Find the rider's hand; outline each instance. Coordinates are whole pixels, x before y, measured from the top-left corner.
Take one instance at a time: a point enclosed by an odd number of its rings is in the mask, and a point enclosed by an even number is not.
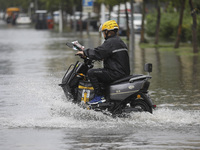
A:
[[[77,55],[82,56],[84,56],[84,55],[83,51],[79,51],[75,54]]]
[[[81,57],[82,58],[86,58],[86,56],[85,56],[83,51],[79,51],[75,54]]]

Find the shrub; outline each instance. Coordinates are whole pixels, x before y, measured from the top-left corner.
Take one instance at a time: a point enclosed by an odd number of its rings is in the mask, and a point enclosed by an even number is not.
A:
[[[167,40],[174,40],[176,37],[178,26],[179,17],[179,13],[173,12],[174,13],[169,12],[171,13],[162,13],[161,16],[160,29],[159,36],[164,39]],[[186,14],[184,14],[183,22],[182,27],[181,41],[184,42],[192,41],[192,18],[190,15]],[[146,34],[151,37],[155,36],[156,22],[157,17],[156,13],[150,13],[152,14],[148,14],[146,18]],[[198,20],[200,20],[200,16],[197,16],[197,29],[197,33],[200,33],[200,23]],[[197,34],[198,38],[198,41],[200,41],[200,34]]]
[[[177,15],[172,15],[172,13],[164,13],[162,16],[161,20],[160,29],[160,36],[165,39],[175,39],[175,34],[177,26],[177,23],[175,23],[177,19]]]
[[[150,14],[149,13],[146,17],[146,23],[145,30],[148,36],[155,36],[156,22],[156,14],[154,13]]]

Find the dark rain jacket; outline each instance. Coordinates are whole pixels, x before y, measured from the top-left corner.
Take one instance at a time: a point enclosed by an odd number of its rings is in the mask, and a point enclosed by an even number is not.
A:
[[[104,65],[104,69],[109,72],[110,77],[113,81],[118,79],[129,75],[130,73],[130,68],[128,52],[127,46],[125,44],[118,36],[111,36],[113,37],[108,37],[108,39],[104,41],[104,43],[96,48],[92,49],[89,48],[89,49],[84,50],[84,55],[88,57],[93,60],[103,60]]]

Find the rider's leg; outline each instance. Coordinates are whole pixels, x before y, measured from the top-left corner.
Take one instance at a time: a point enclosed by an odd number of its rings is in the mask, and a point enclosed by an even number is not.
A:
[[[93,87],[95,92],[95,96],[94,99],[93,99],[89,102],[87,103],[90,104],[98,104],[100,102],[105,102],[105,98],[103,96],[103,91],[102,93],[100,83],[110,83],[111,81],[111,80],[107,72],[105,71],[107,70],[101,69],[90,69],[88,72],[88,76]]]
[[[101,86],[100,88],[100,83],[110,83],[112,81],[108,73],[105,69],[92,69],[88,70],[88,76],[93,87],[94,87],[95,93],[95,94],[100,95],[102,95]]]

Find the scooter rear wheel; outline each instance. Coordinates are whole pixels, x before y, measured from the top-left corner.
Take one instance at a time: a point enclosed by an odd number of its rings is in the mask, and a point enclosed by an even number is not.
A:
[[[152,113],[152,108],[149,107],[147,103],[143,100],[142,99],[138,99],[136,100],[131,103],[131,107],[139,111],[140,112],[144,112],[145,111],[151,113]]]

